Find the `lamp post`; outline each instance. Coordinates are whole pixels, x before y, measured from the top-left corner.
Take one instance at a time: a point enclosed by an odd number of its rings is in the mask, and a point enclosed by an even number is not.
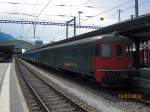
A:
[[[80,16],[83,12],[82,11],[78,11],[79,17],[79,27],[80,25]]]
[[[138,17],[139,13],[139,11],[138,0],[135,0],[135,17]]]
[[[122,10],[120,9],[117,10],[118,16],[118,22],[122,21],[121,20],[121,16]]]

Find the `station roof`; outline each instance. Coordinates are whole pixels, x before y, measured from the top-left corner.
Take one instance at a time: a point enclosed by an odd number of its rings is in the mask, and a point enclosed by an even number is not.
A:
[[[3,52],[9,54],[14,52],[14,50],[22,48],[29,49],[33,48],[33,45],[31,43],[24,41],[15,39],[13,40],[2,42],[0,42],[0,52]]]
[[[8,54],[13,52],[14,46],[14,44],[6,44],[0,43],[0,52],[4,52]]]
[[[11,34],[5,34],[7,33],[0,32],[0,47],[4,46],[4,47],[8,46],[8,47],[12,46],[16,46],[20,45],[21,46],[24,48],[29,48],[29,49],[33,48],[33,45],[29,42],[22,40],[17,39],[10,35]]]
[[[0,47],[5,46],[3,47],[10,46],[18,46],[19,45],[23,47],[24,48],[28,48],[29,49],[33,48],[33,45],[31,43],[21,40],[14,39],[14,40],[7,41],[3,42],[0,42]]]
[[[101,29],[86,33],[87,34],[80,35],[81,37],[86,36],[84,37],[89,36],[94,36],[102,34],[112,33],[112,32],[116,31],[125,36],[127,36],[133,40],[134,41],[138,41],[142,42],[145,41],[150,40],[150,14],[146,14],[146,15],[141,16],[137,18],[130,20],[129,20],[115,24],[105,27]]]
[[[0,42],[7,42],[15,39],[14,38],[14,37],[8,34],[1,32],[0,33]]]
[[[12,54],[16,48],[17,49],[22,48],[29,49],[33,48],[33,45],[31,43],[21,40],[16,39],[10,35],[2,32],[0,32],[0,52],[2,52],[8,54]]]

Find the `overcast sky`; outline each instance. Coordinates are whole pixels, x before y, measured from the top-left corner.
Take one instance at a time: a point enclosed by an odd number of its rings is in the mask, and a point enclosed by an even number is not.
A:
[[[77,17],[77,25],[78,23],[78,18],[79,16],[78,11],[82,11],[81,18],[81,25],[96,25],[104,27],[114,23],[118,22],[118,15],[117,10],[120,9],[122,10],[121,17],[121,21],[123,21],[127,19],[130,19],[130,15],[134,15],[134,0],[0,0],[0,19],[22,20],[35,20],[40,21],[61,22],[65,22],[73,18],[73,16]],[[65,28],[67,27],[57,26],[44,26],[38,25],[36,31],[36,37],[41,37],[39,38],[45,42],[43,43],[47,43],[51,41],[57,41],[65,38]],[[17,38],[21,37],[19,36],[25,37],[22,39],[33,40],[31,41],[36,40],[28,37],[33,37],[33,26],[31,25],[4,24],[0,24],[0,30],[3,32],[8,33],[12,35]],[[142,15],[150,12],[150,0],[139,0],[139,15]],[[93,31],[90,29],[77,29],[77,34],[86,33],[84,32]],[[69,37],[73,36],[73,28],[69,26]],[[100,19],[102,16],[104,19],[102,22]]]

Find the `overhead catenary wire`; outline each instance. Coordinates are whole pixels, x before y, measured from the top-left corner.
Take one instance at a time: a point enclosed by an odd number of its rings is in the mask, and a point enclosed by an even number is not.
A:
[[[133,1],[134,0],[129,0],[129,1],[122,3],[114,7],[99,13],[94,16],[95,17],[89,18],[81,22],[82,23],[89,20],[93,18],[104,14],[112,11],[113,10],[118,8],[124,5],[126,5]]]
[[[131,2],[132,1],[134,0],[129,0],[129,1],[122,3],[110,9],[105,11],[102,13],[97,14],[96,16],[101,15],[101,14],[109,12],[113,10],[113,9],[117,9],[117,8],[127,4]],[[60,31],[58,32],[51,36],[58,36],[61,32]],[[86,21],[90,19],[88,19],[84,20],[81,22]],[[115,15],[115,14],[114,13],[114,15]]]
[[[93,8],[113,8],[111,7],[98,7],[87,5],[86,7],[86,3],[84,4],[81,5],[83,6],[79,5],[62,5],[64,4],[56,5],[49,5],[52,7],[80,7]],[[37,7],[37,5],[42,6],[47,4],[44,4],[33,3],[19,2],[0,2],[0,4],[5,4],[18,5],[34,5],[32,6],[36,5]]]
[[[35,17],[37,17],[31,14],[25,13],[13,12],[0,12],[0,13],[4,14],[17,15],[21,15],[26,16]]]
[[[133,9],[135,8],[134,4],[133,6],[125,7],[127,8],[122,9],[124,13],[126,13],[125,15],[127,16],[127,12],[130,13],[132,12],[129,12]],[[145,5],[149,5],[150,3],[150,2],[142,2],[139,4],[139,8]],[[117,15],[117,13],[113,13],[115,14],[112,14],[108,16],[106,16],[107,18],[111,17],[111,18],[116,15]],[[133,10],[133,11],[134,11],[135,10]]]
[[[125,14],[126,16],[125,17],[127,18],[124,18],[124,20],[127,19],[130,19],[132,14],[131,10],[134,9],[135,8],[134,4],[131,6],[130,6],[122,8],[124,16]],[[114,13],[107,16],[104,17],[106,18],[117,19],[117,14],[118,16],[117,12]],[[150,2],[142,2],[139,4],[139,8],[144,6],[145,5],[149,5],[150,3]],[[131,14],[130,15],[127,17],[127,14]],[[97,21],[96,19],[94,22]],[[103,26],[102,23],[101,25]],[[134,11],[135,10],[133,10],[133,11]],[[134,14],[134,13],[133,12],[133,14]],[[84,22],[84,19],[83,20]]]
[[[36,22],[38,18],[44,11],[48,6],[52,0],[49,0],[47,3],[40,12],[36,17],[34,21]],[[27,30],[27,34],[29,32],[32,26],[28,28],[30,29]]]
[[[129,7],[125,9],[123,9],[123,16],[125,11],[126,12],[130,14],[132,12],[127,12],[133,8],[135,7],[130,7],[132,8]],[[115,14],[111,13],[111,15],[108,17],[113,17],[111,16],[115,17],[117,14],[118,13],[113,13]],[[36,18],[38,14],[31,15],[35,18],[34,19]],[[60,16],[58,15],[48,15],[48,13],[47,16]],[[144,5],[147,5],[149,3],[147,2],[146,1]],[[83,18],[85,19],[81,21],[86,21],[87,18]],[[139,7],[142,7],[143,5],[142,6],[140,2]],[[41,14],[43,18],[44,15],[46,15],[46,14],[42,14],[44,13]],[[34,5],[37,5],[39,3],[34,3]],[[13,13],[13,12],[9,14],[14,14],[15,16],[15,12]],[[24,13],[24,15],[31,16],[29,15]],[[110,10],[108,13],[108,15],[110,11],[111,12]],[[113,11],[115,10],[114,8]],[[63,17],[65,17],[64,15]],[[91,18],[93,18],[92,16]],[[132,0],[132,1],[133,1],[134,0]],[[17,4],[16,3],[16,5],[17,5]],[[43,3],[43,5],[44,5],[44,4]],[[49,6],[50,6],[50,5],[49,4]],[[69,6],[69,5],[68,4],[68,6]],[[127,6],[126,5],[126,7],[127,7]],[[116,7],[116,9],[117,9],[117,8]],[[17,12],[16,13],[17,15]],[[107,13],[107,12],[106,11],[106,13]],[[18,12],[18,14],[19,14],[19,13]],[[21,14],[21,13],[20,12],[20,14]],[[23,15],[23,17],[24,17],[24,16]],[[83,17],[83,16],[82,15],[82,17]],[[81,19],[82,19],[82,18],[81,17]],[[90,20],[90,19],[89,18],[89,20]],[[32,26],[31,25],[31,27],[32,27]],[[24,28],[24,30],[25,30],[25,29]],[[30,29],[29,28],[29,30],[30,30]],[[56,33],[56,35],[57,35],[57,34]]]
[[[117,8],[127,4],[131,2],[132,1],[134,0],[130,0],[126,2],[125,2],[114,7],[110,9],[103,12],[104,13],[106,13],[114,9],[118,9]],[[60,31],[55,34],[57,35],[54,34],[53,36],[59,35],[57,34],[62,33]],[[117,14],[116,13],[114,14],[113,15],[113,16]],[[98,16],[99,14],[95,15]],[[86,19],[87,20],[82,20],[84,21],[88,20]],[[101,14],[103,13],[99,13]]]
[[[34,4],[31,10],[31,15],[34,15],[36,18],[35,14],[35,11],[36,5]],[[28,34],[30,30],[32,27],[32,25],[30,25],[30,26],[26,32]],[[38,0],[35,2],[38,3]]]
[[[48,6],[52,0],[49,0],[48,2],[41,11],[36,18],[35,22],[38,18],[44,11]]]
[[[32,3],[20,2],[0,2],[0,4],[6,4],[19,5],[42,5],[40,6],[45,5],[45,4]]]

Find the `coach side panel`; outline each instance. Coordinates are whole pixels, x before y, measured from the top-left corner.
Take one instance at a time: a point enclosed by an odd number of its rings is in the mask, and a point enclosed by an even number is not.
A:
[[[55,49],[48,49],[47,52],[47,65],[51,66],[52,67],[56,66],[55,65]]]
[[[56,65],[60,68],[65,69],[71,71],[80,73],[93,76],[94,74],[91,73],[91,69],[93,69],[94,61],[92,57],[93,57],[93,44],[95,43],[85,43],[81,44],[74,45],[58,48],[57,49],[57,56],[56,61],[57,59]],[[92,72],[94,72],[93,70]]]
[[[54,66],[55,64],[55,54],[54,49],[45,49],[47,50],[42,50],[41,53],[41,63],[44,65],[50,66]]]

